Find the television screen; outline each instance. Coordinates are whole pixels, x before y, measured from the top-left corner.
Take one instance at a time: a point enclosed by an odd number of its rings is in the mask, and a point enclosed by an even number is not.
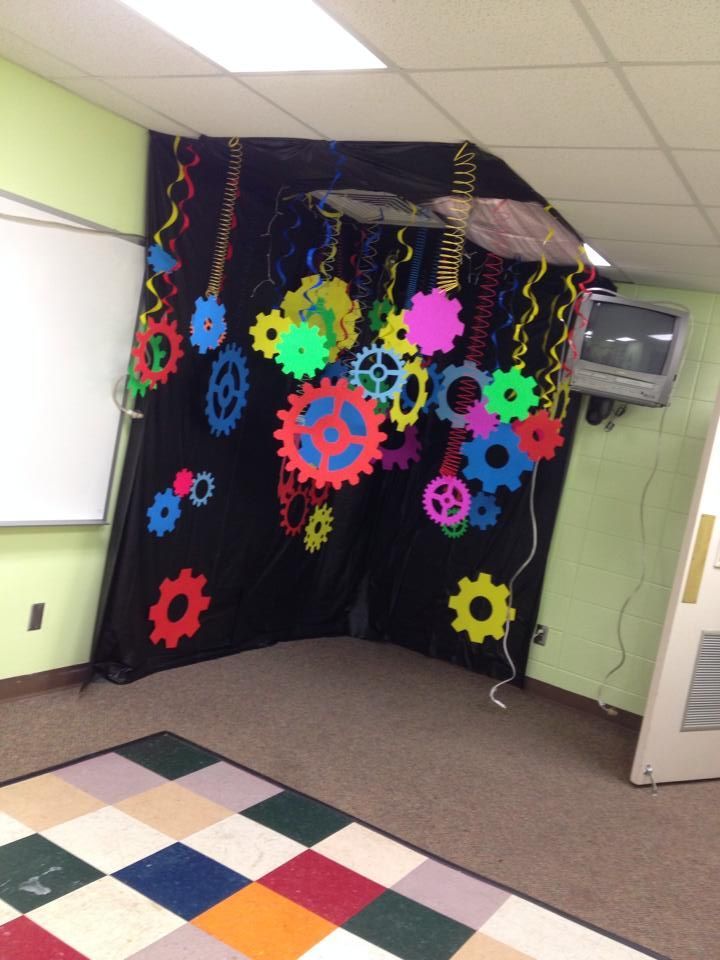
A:
[[[670,352],[675,329],[675,318],[669,314],[644,308],[640,310],[630,304],[596,301],[592,305],[583,339],[581,354],[582,360],[635,372],[660,375],[664,371]]]

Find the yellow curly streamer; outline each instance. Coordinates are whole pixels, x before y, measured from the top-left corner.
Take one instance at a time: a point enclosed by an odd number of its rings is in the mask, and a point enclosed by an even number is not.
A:
[[[394,295],[398,269],[400,265],[411,261],[414,253],[414,248],[405,238],[406,231],[413,223],[398,230],[397,235],[397,240],[399,245],[405,248],[405,255],[401,258],[394,258],[390,271],[389,280],[386,291],[385,296],[395,306],[395,300]],[[418,209],[416,205],[411,203],[412,209],[412,219],[414,219]]]
[[[538,268],[528,280],[523,288],[523,295],[530,301],[530,305],[514,328],[513,340],[518,344],[512,354],[513,364],[521,369],[525,367],[524,357],[527,352],[528,344],[527,326],[535,320],[539,312],[539,304],[533,289],[534,285],[542,279],[547,271],[547,261],[543,250]],[[550,227],[543,243],[544,248],[551,239],[555,232],[554,228]],[[544,209],[548,213],[552,209],[551,205],[546,205]]]
[[[330,225],[331,231],[327,245],[327,252],[324,257],[318,268],[320,274],[324,280],[328,280],[332,277],[338,246],[338,241],[342,225],[342,212],[323,208],[318,204],[316,208],[319,213],[328,220],[332,221]]]
[[[462,262],[466,230],[474,194],[476,167],[474,151],[466,141],[455,154],[454,161],[453,185],[451,192],[453,200],[447,220],[448,225],[443,234],[438,261],[437,286],[447,293],[459,286],[459,273]]]
[[[561,305],[557,312],[557,318],[561,326],[560,335],[549,351],[551,365],[543,375],[546,385],[542,395],[541,405],[547,409],[556,407],[561,398],[558,392],[557,380],[562,366],[559,350],[568,339],[569,333],[569,324],[566,320],[566,313],[575,301],[577,296],[577,288],[574,282],[574,278],[583,273],[585,268],[583,263],[579,256],[576,262],[576,269],[567,274],[564,278],[564,284],[569,296],[566,302]]]

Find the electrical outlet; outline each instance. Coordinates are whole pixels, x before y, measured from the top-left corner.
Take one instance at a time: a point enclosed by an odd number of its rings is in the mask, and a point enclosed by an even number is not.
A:
[[[27,631],[39,630],[42,625],[45,603],[34,603],[30,609],[30,614]]]
[[[533,637],[533,643],[544,646],[548,643],[547,642],[549,630],[547,626],[542,624],[537,624]]]

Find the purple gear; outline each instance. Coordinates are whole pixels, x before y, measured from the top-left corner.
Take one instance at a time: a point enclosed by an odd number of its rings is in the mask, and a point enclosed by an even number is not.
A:
[[[407,470],[411,463],[420,461],[420,444],[416,426],[408,426],[402,435],[403,441],[399,447],[391,448],[381,447],[381,466],[383,470],[389,471],[396,467],[400,470]]]
[[[463,521],[468,516],[472,498],[467,485],[457,477],[439,475],[427,484],[423,493],[423,506],[429,518],[440,525],[453,526]]]
[[[446,353],[452,350],[455,340],[463,331],[464,327],[459,318],[461,304],[459,300],[450,300],[442,289],[435,288],[430,294],[416,293],[411,300],[412,306],[405,312],[404,321],[408,328],[407,341],[417,346],[423,355],[429,356],[438,351]]]
[[[474,437],[480,437],[486,440],[497,427],[500,421],[498,413],[492,413],[487,410],[486,399],[485,398],[474,402],[467,412],[466,421],[467,428],[470,430]]]

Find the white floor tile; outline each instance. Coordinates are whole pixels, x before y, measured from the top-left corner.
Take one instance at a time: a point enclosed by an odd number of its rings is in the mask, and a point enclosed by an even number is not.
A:
[[[356,823],[352,823],[316,845],[313,849],[325,856],[370,879],[385,886],[390,887],[397,883],[426,860],[424,856],[401,844]]]
[[[0,925],[7,923],[20,915],[18,911],[13,908],[0,899]]]
[[[342,929],[337,929],[325,939],[301,956],[298,960],[398,960],[397,956],[382,949]]]
[[[185,838],[183,844],[217,861],[248,878],[256,880],[294,858],[306,849],[303,845],[241,815],[234,815]]]
[[[4,812],[0,811],[0,846],[31,835],[34,831],[25,825]]]

